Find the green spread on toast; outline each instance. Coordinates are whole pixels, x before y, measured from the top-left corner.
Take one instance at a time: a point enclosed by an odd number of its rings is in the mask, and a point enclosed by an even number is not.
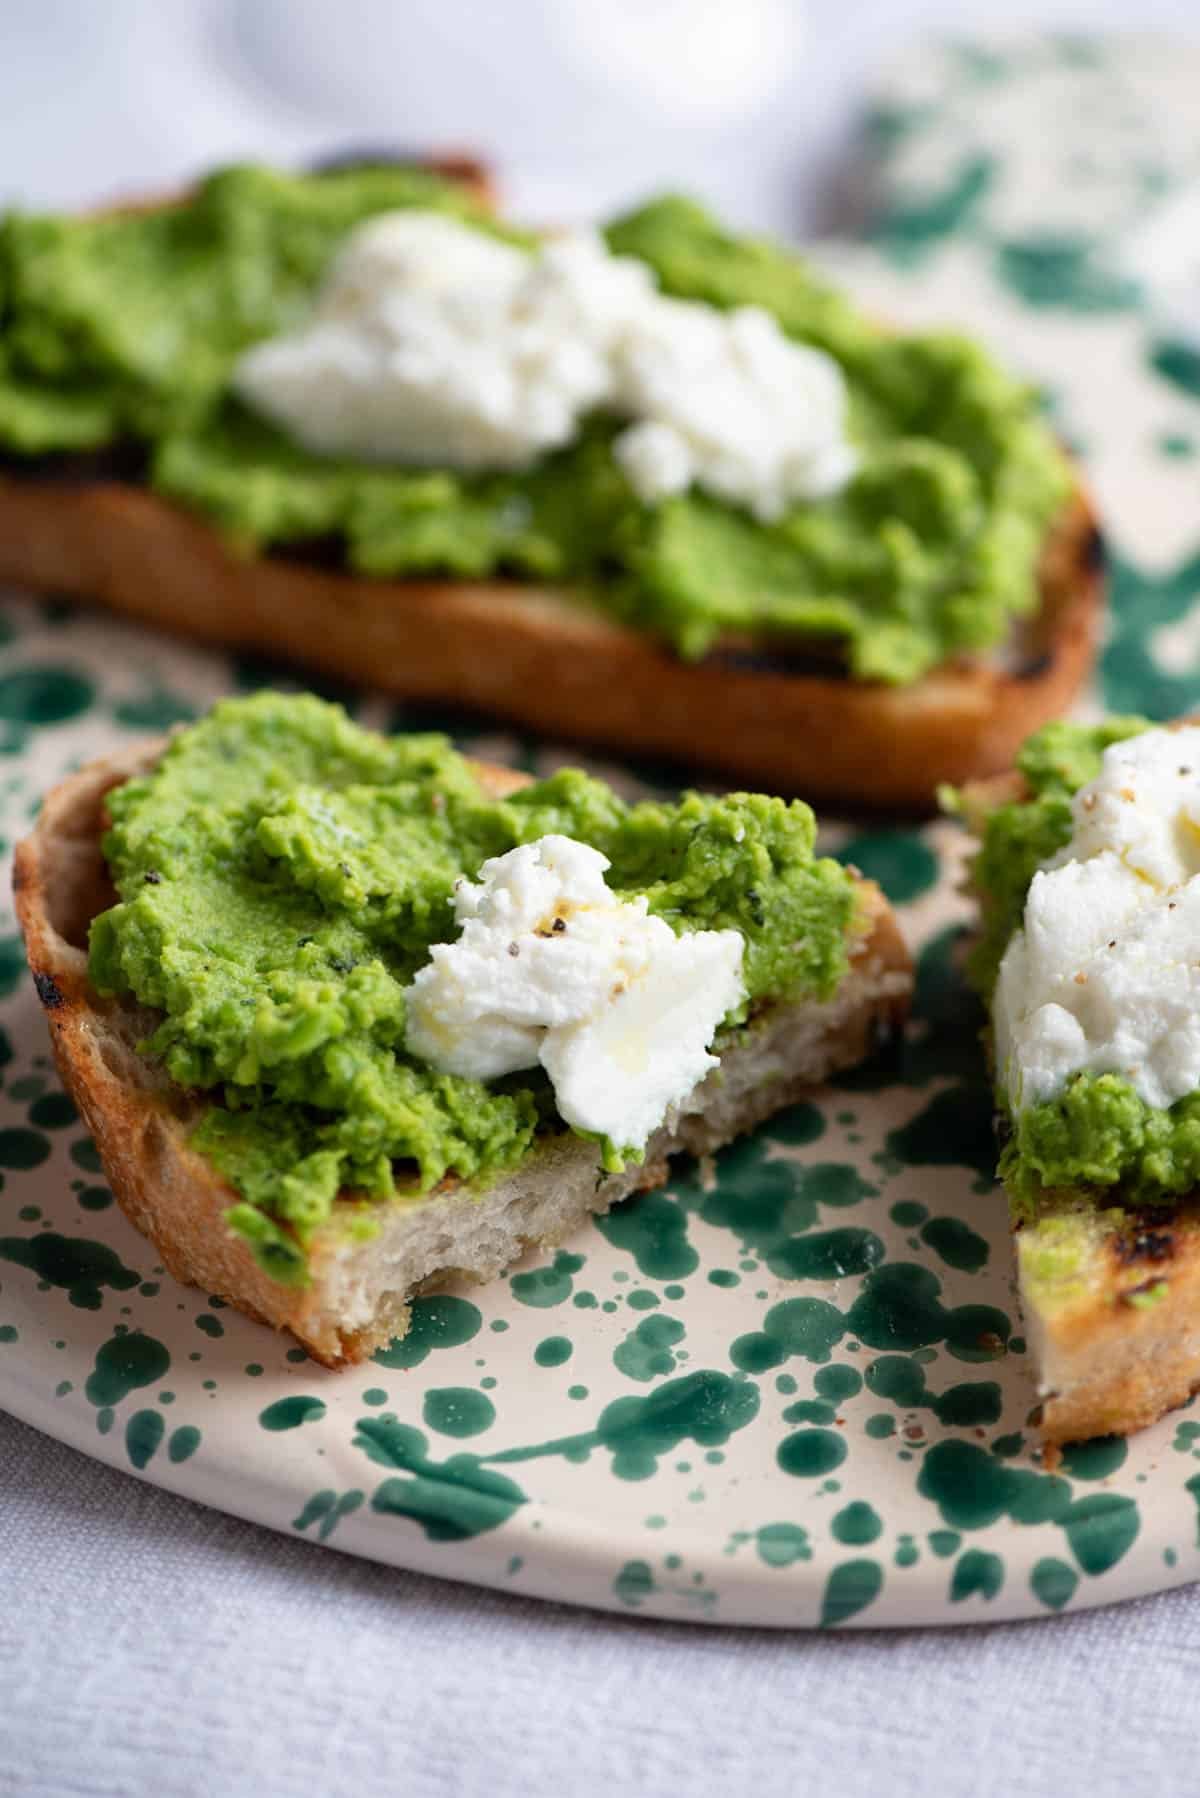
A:
[[[1032,1213],[1044,1191],[1080,1187],[1115,1193],[1129,1206],[1171,1201],[1200,1187],[1200,1093],[1185,1096],[1168,1109],[1151,1108],[1127,1080],[1113,1074],[1077,1074],[1057,1098],[1029,1106],[1012,1118],[1012,1131],[1000,1158],[999,1172],[1020,1211]]]
[[[1047,1204],[1035,1227],[1023,1230],[1017,1244],[1025,1293],[1034,1293],[1041,1311],[1060,1309],[1086,1300],[1097,1282],[1096,1270],[1100,1248],[1108,1231],[1116,1229],[1124,1219],[1121,1211],[1102,1212],[1090,1205],[1074,1200],[1055,1205]]]
[[[677,803],[626,804],[609,787],[577,770],[564,770],[500,800],[486,796],[471,765],[438,736],[380,737],[353,724],[341,709],[314,698],[267,694],[219,703],[208,717],[175,737],[154,770],[112,791],[104,850],[121,901],[92,923],[90,975],[99,992],[131,995],[163,1016],[144,1048],[182,1088],[205,1090],[215,1101],[191,1139],[240,1195],[228,1216],[276,1279],[304,1282],[307,1244],[344,1192],[362,1202],[338,1211],[344,1228],[373,1231],[381,1199],[417,1199],[450,1175],[478,1187],[521,1160],[542,1132],[564,1129],[541,1071],[484,1083],[441,1073],[404,1051],[405,989],[434,943],[454,938],[453,881],[519,844],[557,832],[591,844],[610,858],[609,884],[626,898],[641,893],[676,932],[734,927],[743,934],[747,1001],[833,994],[848,965],[848,944],[861,920],[856,884],[837,862],[814,857],[815,819],[804,804],[756,795],[686,795]]]
[[[1037,565],[1048,528],[1069,494],[1069,471],[1030,393],[970,340],[944,333],[891,334],[878,327],[788,249],[724,231],[701,207],[683,198],[658,199],[608,227],[610,246],[649,264],[665,292],[723,307],[762,305],[796,338],[830,352],[846,375],[859,472],[837,496],[795,507],[772,525],[695,490],[649,507],[637,499],[610,452],[619,421],[594,414],[575,443],[522,473],[472,475],[345,462],[307,453],[229,397],[229,369],[244,347],[296,324],[344,234],[365,217],[401,206],[448,209],[483,229],[498,230],[457,187],[419,170],[367,169],[298,177],[247,166],[220,171],[172,208],[80,218],[9,215],[0,222],[0,452],[20,458],[137,442],[146,447],[151,485],[207,517],[246,552],[337,538],[350,568],[368,575],[506,576],[565,584],[587,601],[697,659],[724,633],[748,633],[765,644],[825,644],[853,677],[905,684],[957,654],[989,650],[1039,604]]]

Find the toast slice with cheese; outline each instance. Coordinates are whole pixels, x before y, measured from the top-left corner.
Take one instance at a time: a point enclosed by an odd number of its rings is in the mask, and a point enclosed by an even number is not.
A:
[[[554,578],[453,578],[356,573],[336,543],[278,542],[268,553],[246,554],[200,512],[151,488],[138,461],[117,444],[99,454],[0,458],[0,580],[42,592],[79,595],[128,618],[215,647],[266,655],[419,702],[450,702],[553,737],[723,769],[749,784],[872,808],[927,807],[940,780],[963,783],[1004,769],[1031,730],[1067,709],[1094,658],[1103,596],[1102,551],[1090,504],[1078,479],[1045,533],[1036,571],[1037,611],[1014,622],[1002,649],[959,654],[904,685],[851,677],[835,637],[724,630],[698,660],[688,660],[655,634]],[[476,164],[435,164],[479,201],[488,198],[486,178]],[[924,545],[919,528],[901,519],[890,554],[919,561]],[[972,596],[950,594],[948,602],[969,609]]]
[[[606,1173],[599,1144],[559,1125],[539,1134],[525,1159],[480,1190],[448,1176],[432,1191],[418,1196],[399,1182],[368,1241],[350,1227],[363,1210],[348,1193],[337,1197],[327,1222],[307,1245],[309,1278],[303,1286],[275,1281],[225,1217],[239,1196],[189,1140],[213,1099],[210,1093],[182,1090],[138,1048],[161,1018],[128,999],[101,996],[88,980],[88,928],[116,899],[102,847],[109,791],[156,764],[162,743],[90,763],[48,794],[31,835],[17,849],[14,880],[18,916],[61,1076],[91,1130],[113,1191],[132,1223],[150,1238],[171,1273],[296,1336],[317,1360],[334,1367],[361,1360],[407,1329],[410,1297],[454,1278],[490,1279],[512,1264],[528,1246],[559,1244],[588,1217],[666,1179],[671,1155],[709,1153],[799,1098],[814,1085],[868,1056],[901,1025],[911,985],[910,962],[892,913],[878,888],[862,882],[848,971],[831,998],[762,1004],[724,1046],[719,1068],[704,1079],[650,1138],[641,1163]],[[503,767],[477,766],[482,793],[502,798],[528,779]]]
[[[1063,1443],[1140,1430],[1185,1401],[1200,1385],[1200,1190],[1148,1193],[1107,1172],[1103,1183],[1051,1184],[1018,1176],[1014,1168],[1008,1180],[1019,1293],[1040,1401],[1039,1430],[1052,1462]],[[975,971],[984,990],[1010,932],[1014,899],[1032,871],[1034,854],[1046,866],[1051,844],[1042,843],[1044,853],[1022,848],[1031,865],[1018,871],[1013,892],[1003,899],[986,879],[985,852],[976,856],[972,881],[983,919]],[[1008,807],[1029,810],[1038,793],[1022,773],[1014,772],[966,787],[954,803],[978,842],[986,843],[989,820]],[[1072,1142],[1074,1152],[1101,1160],[1098,1143],[1091,1139]],[[1004,1133],[1012,1129],[1014,1119],[1004,1114]],[[1078,972],[1073,978],[1083,985],[1090,976]]]

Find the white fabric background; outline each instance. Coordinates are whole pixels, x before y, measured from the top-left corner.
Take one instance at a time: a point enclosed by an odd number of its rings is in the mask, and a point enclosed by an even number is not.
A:
[[[118,193],[160,190],[218,161],[256,154],[292,159],[351,143],[470,144],[497,159],[509,203],[527,216],[567,219],[607,210],[673,183],[694,187],[737,220],[783,231],[810,231],[825,213],[820,199],[852,133],[861,89],[890,55],[924,29],[961,35],[1034,25],[1200,35],[1198,0],[896,0],[597,0],[102,0],[0,0],[0,202],[68,206]],[[632,22],[648,15],[668,23],[640,41],[661,46],[654,83],[633,77],[620,50]],[[730,18],[758,20],[762,51],[747,46],[748,31]]]
[[[1198,1789],[1192,1722],[1200,1673],[1200,1594],[1187,1590],[1112,1611],[988,1629],[810,1637],[699,1629],[582,1614],[389,1571],[205,1511],[102,1467],[0,1415],[0,1793],[27,1795],[412,1795],[789,1793],[922,1795],[1187,1793]],[[668,106],[606,60],[603,36],[625,9],[615,0],[512,0],[492,9],[463,1],[304,0],[0,0],[0,199],[66,205],[124,188],[155,188],[231,154],[299,155],[347,141],[393,139],[392,117],[419,118],[421,136],[508,150],[506,190],[517,208],[567,216],[684,178],[746,221],[799,230],[819,216],[821,180],[849,131],[854,93],[880,57],[922,23],[979,30],[997,22],[987,0],[810,0],[802,21],[790,0],[755,0],[785,79],[756,61],[752,42],[704,109],[678,87]],[[1200,30],[1195,0],[1097,0],[1049,5],[1010,0],[1004,20]],[[581,29],[591,65],[568,53],[560,13],[596,10]]]
[[[984,1798],[1050,1794],[1113,1798],[1196,1791],[1195,1696],[1200,1663],[1200,1595],[1191,1589],[1090,1615],[964,1630],[826,1635],[713,1630],[572,1611],[388,1570],[228,1519],[111,1471],[1,1416],[0,1790],[24,1795],[313,1798],[314,1793],[419,1798],[540,1798],[827,1794],[842,1798]]]

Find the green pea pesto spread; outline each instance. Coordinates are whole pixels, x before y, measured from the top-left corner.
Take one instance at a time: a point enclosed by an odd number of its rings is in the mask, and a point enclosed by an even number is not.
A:
[[[350,1226],[371,1232],[383,1199],[420,1197],[449,1174],[479,1186],[524,1157],[540,1133],[564,1129],[541,1071],[484,1083],[445,1074],[405,1053],[405,988],[437,942],[454,938],[453,881],[519,844],[556,832],[593,845],[610,858],[609,884],[625,898],[639,893],[676,932],[733,927],[743,934],[747,1007],[725,1019],[725,1032],[741,1029],[757,1002],[800,995],[830,996],[844,973],[859,914],[855,884],[838,863],[814,857],[814,816],[802,803],[746,794],[627,805],[606,784],[569,769],[499,800],[485,795],[471,766],[439,736],[380,737],[355,726],[341,709],[314,698],[265,694],[226,702],[174,739],[153,771],[112,791],[104,850],[120,901],[92,923],[90,977],[100,993],[131,995],[163,1016],[144,1048],[182,1088],[207,1091],[215,1101],[191,1139],[240,1195],[228,1216],[277,1279],[304,1281],[307,1244],[344,1190],[361,1200]]]
[[[144,446],[152,486],[207,517],[246,553],[336,539],[350,568],[369,575],[506,576],[555,584],[695,659],[730,632],[778,647],[819,647],[854,677],[904,684],[957,654],[987,651],[1038,604],[1037,564],[1042,541],[1070,488],[1066,465],[1028,389],[1008,377],[977,344],[947,333],[888,334],[784,247],[727,233],[696,203],[672,196],[654,201],[607,227],[610,247],[648,263],[666,293],[726,308],[753,303],[772,313],[791,336],[829,352],[844,370],[859,471],[837,496],[797,506],[771,525],[694,489],[651,506],[638,501],[610,450],[621,421],[595,413],[572,445],[522,472],[488,475],[387,468],[308,453],[230,396],[230,369],[241,350],[298,323],[343,236],[364,217],[402,206],[447,209],[487,230],[499,230],[453,185],[420,171],[376,168],[302,177],[242,166],[218,172],[171,210],[80,219],[9,214],[0,224],[0,454],[23,458],[135,443]]]
[[[1200,1185],[1200,1093],[1187,1095],[1167,1110],[1149,1107],[1128,1081],[1114,1074],[1079,1073],[1055,1099],[1029,1106],[1008,1118],[1012,1129],[1001,1156],[999,1170],[1020,1217],[1041,1216],[1045,1195],[1066,1189],[1091,1191],[1111,1205],[1114,1198],[1131,1207],[1172,1200]],[[1095,725],[1055,723],[1033,735],[1016,761],[1028,792],[990,812],[982,822],[981,844],[972,864],[972,877],[983,898],[983,930],[971,961],[971,977],[986,997],[993,988],[1005,947],[1023,920],[1026,895],[1036,869],[1070,841],[1073,829],[1070,798],[1098,774],[1104,749],[1151,727],[1146,719],[1117,717]],[[1077,1247],[1077,1209],[1058,1216],[1044,1248],[1057,1268],[1054,1245],[1069,1238],[1072,1254]]]

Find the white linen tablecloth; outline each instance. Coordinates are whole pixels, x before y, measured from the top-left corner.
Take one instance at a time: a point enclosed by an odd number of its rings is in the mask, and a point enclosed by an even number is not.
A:
[[[7,1797],[310,1798],[317,1794],[418,1798],[574,1798],[575,1794],[676,1798],[683,1794],[832,1794],[839,1798],[995,1798],[1050,1794],[1111,1798],[1196,1791],[1194,1724],[1200,1669],[1200,1593],[1193,1588],[1105,1611],[1014,1625],[947,1630],[806,1635],[712,1629],[604,1616],[511,1598],[368,1564],[225,1517],[118,1474],[0,1415],[0,1789]]]

